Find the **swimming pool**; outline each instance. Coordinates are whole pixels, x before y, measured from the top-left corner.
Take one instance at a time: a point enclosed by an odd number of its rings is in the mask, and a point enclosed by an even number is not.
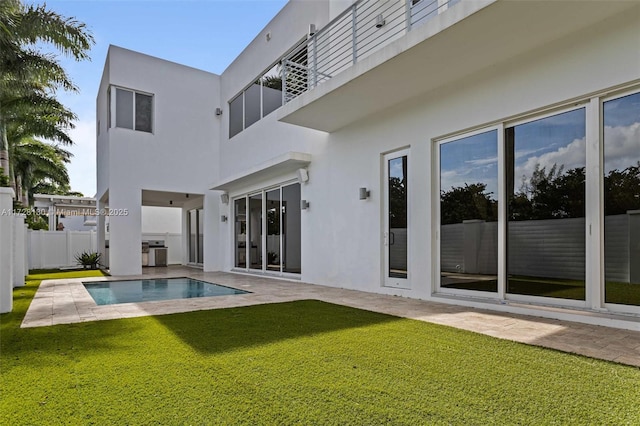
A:
[[[88,282],[83,284],[98,306],[103,305],[179,299],[234,295],[251,293],[246,291],[188,278],[164,278],[160,279],[151,279],[99,282]]]

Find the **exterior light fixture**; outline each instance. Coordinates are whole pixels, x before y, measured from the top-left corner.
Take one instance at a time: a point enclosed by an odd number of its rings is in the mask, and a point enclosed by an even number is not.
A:
[[[217,116],[221,116],[223,114],[223,110],[221,108],[217,107],[215,110],[216,117]]]
[[[310,204],[308,201],[303,199],[303,200],[300,201],[300,208],[301,210],[305,210],[309,208]]]
[[[220,195],[221,202],[224,204],[228,204],[229,202],[229,197],[228,193],[224,193]]]
[[[381,14],[380,14],[376,16],[376,25],[375,23],[376,28],[380,28],[384,26],[386,22],[385,21],[384,16]]]
[[[309,37],[313,36],[316,32],[316,28],[315,24],[310,24],[309,26],[308,35]]]
[[[369,198],[370,196],[370,191],[366,189],[368,188],[363,187],[359,188],[359,199],[361,200],[365,200]]]
[[[228,218],[226,215],[221,215],[221,222],[227,222]]]
[[[169,205],[173,205],[173,201],[171,199],[169,202]]]
[[[301,168],[297,170],[297,178],[299,183],[304,183],[308,182],[309,178],[308,172],[306,169],[302,168]]]

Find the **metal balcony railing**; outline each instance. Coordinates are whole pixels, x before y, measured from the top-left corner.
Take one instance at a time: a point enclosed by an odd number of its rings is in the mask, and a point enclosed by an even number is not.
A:
[[[359,0],[314,34],[310,35],[303,45],[282,58],[281,65],[283,96],[283,104],[288,102],[305,92],[328,80],[384,46],[408,33],[413,28],[440,14],[462,0]]]

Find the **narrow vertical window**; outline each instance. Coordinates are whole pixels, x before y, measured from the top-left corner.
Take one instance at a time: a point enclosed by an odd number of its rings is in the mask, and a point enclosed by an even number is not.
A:
[[[481,291],[486,292],[497,292],[498,244],[498,150],[497,131],[495,130],[440,144],[440,256],[441,288]]]
[[[148,132],[152,132],[152,96],[139,93],[135,93],[135,130],[140,131]]]
[[[133,129],[133,115],[134,111],[133,96],[133,92],[127,90],[116,88],[116,127],[129,129]]]
[[[604,252],[605,262],[605,302],[611,303],[640,306],[640,227],[640,93],[606,101],[603,106],[604,124],[604,212],[605,216],[604,229],[605,248]]]
[[[246,268],[246,253],[247,231],[246,200],[244,197],[234,201],[234,209],[235,219],[234,223],[235,231],[235,267]]]
[[[244,127],[244,120],[243,93],[239,95],[229,103],[229,139],[242,131]]]

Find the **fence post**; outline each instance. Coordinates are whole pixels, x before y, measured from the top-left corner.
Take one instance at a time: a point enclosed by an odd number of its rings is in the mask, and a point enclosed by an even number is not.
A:
[[[13,262],[13,227],[14,223],[13,210],[13,202],[14,192],[12,188],[0,187],[0,313],[11,312],[13,304],[13,282],[12,278]]]
[[[71,237],[71,231],[67,230],[66,233],[66,254],[67,252],[66,264],[67,266],[72,264],[72,254],[71,250],[72,246]]]
[[[464,273],[478,273],[479,269],[479,265],[478,262],[482,228],[485,222],[484,220],[463,220],[464,230],[464,251],[463,249],[464,257]]]
[[[13,219],[13,263],[14,272],[13,273],[13,287],[21,287],[25,285],[25,277],[24,273],[25,267],[25,224],[24,226],[25,219],[25,215],[16,215]]]
[[[38,253],[38,269],[40,269],[44,268],[43,254],[44,252],[44,239],[45,231],[41,229],[42,230],[39,230]]]

